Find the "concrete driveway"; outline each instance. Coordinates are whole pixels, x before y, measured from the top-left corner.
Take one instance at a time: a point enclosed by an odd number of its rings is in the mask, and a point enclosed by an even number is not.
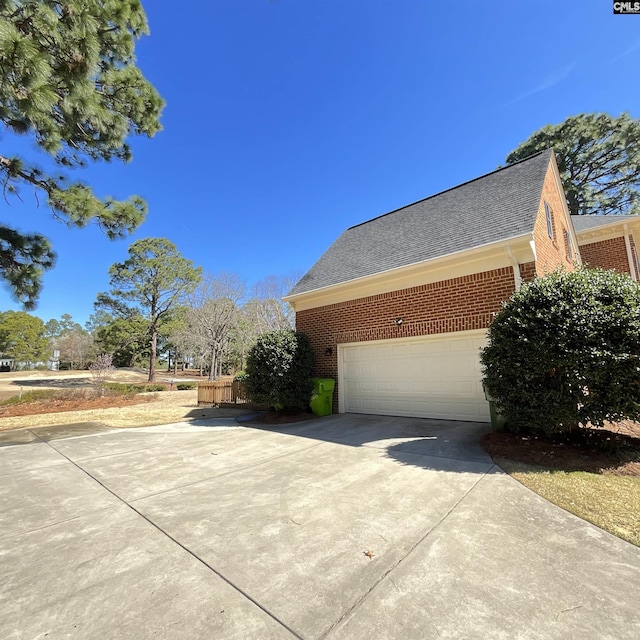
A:
[[[312,639],[457,638],[516,639],[587,638],[636,639],[640,637],[640,550],[547,503],[502,473],[476,444],[487,425],[373,416],[340,415],[300,424],[265,429],[238,425],[232,419],[119,431],[88,425],[62,429],[44,428],[0,434],[0,636],[4,639],[112,638],[241,639],[296,638]]]

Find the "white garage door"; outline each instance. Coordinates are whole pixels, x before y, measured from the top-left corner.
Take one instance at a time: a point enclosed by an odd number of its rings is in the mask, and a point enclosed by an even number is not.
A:
[[[486,344],[486,332],[472,331],[440,336],[359,343],[340,346],[340,410],[345,412],[489,422],[489,407],[482,389],[479,349]]]

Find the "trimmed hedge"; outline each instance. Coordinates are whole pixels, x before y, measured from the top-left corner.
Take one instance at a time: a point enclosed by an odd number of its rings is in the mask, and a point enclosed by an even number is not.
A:
[[[150,392],[166,391],[168,387],[164,384],[148,383],[149,384],[127,383],[110,382],[106,384],[106,388],[115,393],[119,393],[124,394]]]
[[[195,382],[182,382],[184,383],[179,383],[176,385],[176,389],[179,390],[192,390],[197,388],[197,383]]]
[[[573,272],[558,271],[525,285],[511,297],[495,317],[489,329],[489,344],[481,353],[485,387],[506,419],[508,431],[543,432],[549,435],[573,430],[581,424],[603,425],[604,421],[640,420],[640,285],[628,276],[611,271],[581,268]]]

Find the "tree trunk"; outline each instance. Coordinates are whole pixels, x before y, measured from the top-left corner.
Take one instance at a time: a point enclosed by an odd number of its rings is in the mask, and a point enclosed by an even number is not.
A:
[[[158,334],[156,329],[154,328],[151,333],[150,350],[149,372],[148,381],[153,383],[155,380],[156,366],[157,344],[157,340]]]
[[[208,380],[211,381],[215,380],[216,374],[216,353],[215,348],[211,350],[211,355],[209,372],[209,376]]]
[[[580,208],[580,204],[575,194],[570,194],[567,198],[567,202],[569,210],[570,215],[580,215],[581,213]]]

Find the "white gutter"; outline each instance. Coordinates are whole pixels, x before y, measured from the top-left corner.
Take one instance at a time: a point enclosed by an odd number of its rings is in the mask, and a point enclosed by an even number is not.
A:
[[[518,262],[513,255],[510,246],[505,246],[505,252],[508,258],[512,265],[514,275],[515,287],[516,291],[518,291],[522,285],[522,277],[520,271],[520,266]]]
[[[526,239],[531,237],[532,233],[527,233],[516,236],[475,246],[471,248],[465,249],[420,261],[355,278],[349,280],[328,285],[291,295],[282,296],[282,301],[291,303],[295,299],[312,294],[316,294],[328,290],[339,287],[349,286],[384,275],[392,274],[395,272],[400,272],[409,268],[441,262],[446,259],[465,254],[475,255],[485,249],[492,248],[499,249],[500,246],[508,246],[516,241]],[[533,244],[533,239],[529,241],[531,247],[534,251],[534,260],[535,258],[535,248]]]
[[[634,264],[634,260],[630,243],[628,228],[626,222],[623,226],[624,232],[624,237],[627,255],[631,278],[636,281],[638,280]]]

